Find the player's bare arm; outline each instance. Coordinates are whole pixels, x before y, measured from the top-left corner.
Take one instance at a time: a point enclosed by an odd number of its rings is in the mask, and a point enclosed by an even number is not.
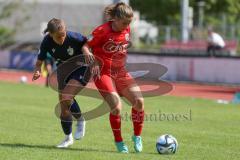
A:
[[[84,44],[82,48],[82,52],[83,52],[85,58],[85,62],[88,64],[90,64],[94,62],[94,57],[91,51],[90,50],[89,46],[86,44]]]
[[[32,81],[37,80],[41,75],[41,66],[43,62],[44,61],[38,60],[37,61],[35,65],[34,73],[33,74]]]
[[[82,51],[85,57],[86,63],[89,64],[93,63],[93,65],[91,69],[91,73],[95,76],[98,76],[96,77],[100,78],[100,65],[97,59],[94,58],[94,56],[90,50],[90,47],[86,44],[84,44],[83,48],[82,46]]]

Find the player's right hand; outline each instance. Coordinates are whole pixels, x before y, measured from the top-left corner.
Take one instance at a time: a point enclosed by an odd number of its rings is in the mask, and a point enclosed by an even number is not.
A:
[[[41,75],[40,71],[38,70],[34,72],[32,79],[32,81],[37,80]]]
[[[91,52],[90,54],[84,55],[85,59],[85,63],[88,64],[92,64],[94,61],[94,56]]]

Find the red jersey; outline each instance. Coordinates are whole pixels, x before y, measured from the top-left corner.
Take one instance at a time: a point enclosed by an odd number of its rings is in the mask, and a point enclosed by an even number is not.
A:
[[[88,42],[87,42],[90,47],[91,48],[94,55],[102,64],[103,68],[107,69],[112,68],[121,68],[126,65],[125,64],[126,60],[127,49],[129,45],[130,36],[130,27],[128,27],[124,30],[120,32],[117,32],[113,31],[111,24],[113,22],[108,22],[98,27],[93,31],[91,36],[88,38]]]

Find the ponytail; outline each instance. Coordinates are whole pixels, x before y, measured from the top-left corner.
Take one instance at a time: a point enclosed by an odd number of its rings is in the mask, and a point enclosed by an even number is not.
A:
[[[52,19],[48,22],[47,27],[43,32],[45,35],[47,32],[51,33],[55,33],[55,32],[64,28],[65,28],[65,25],[63,20],[54,18]]]

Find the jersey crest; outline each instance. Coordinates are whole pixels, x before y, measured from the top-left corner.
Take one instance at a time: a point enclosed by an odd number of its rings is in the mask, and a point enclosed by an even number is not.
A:
[[[128,33],[125,34],[125,39],[126,41],[130,41],[130,38]]]
[[[68,53],[71,57],[74,53],[73,47],[72,49],[70,45],[69,48],[67,50]]]

